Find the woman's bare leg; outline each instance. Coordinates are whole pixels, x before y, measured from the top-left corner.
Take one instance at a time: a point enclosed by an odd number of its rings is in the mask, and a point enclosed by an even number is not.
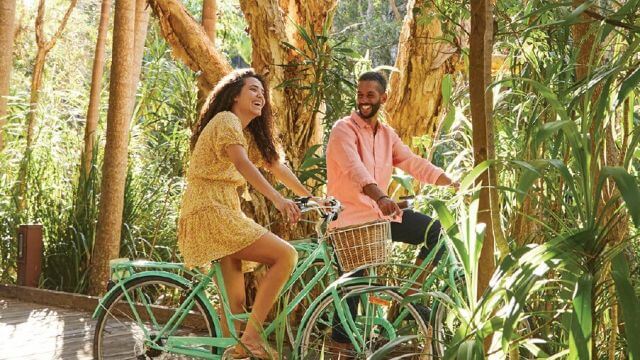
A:
[[[244,275],[242,271],[242,261],[238,259],[234,259],[227,256],[221,259],[220,262],[221,268],[230,308],[232,314],[237,314],[245,312],[246,298],[244,279]],[[222,330],[224,336],[231,336],[227,325],[226,317],[224,311],[221,312],[222,320]],[[240,328],[241,322],[237,320],[233,322],[237,333]],[[239,336],[236,332],[233,336]]]
[[[252,344],[262,344],[261,336],[262,326],[267,315],[275,303],[279,295],[282,288],[291,275],[297,261],[297,252],[290,244],[269,232],[247,247],[227,257],[234,259],[248,260],[268,265],[269,269],[264,277],[261,281],[257,291],[249,321],[241,338],[242,342],[247,345]]]

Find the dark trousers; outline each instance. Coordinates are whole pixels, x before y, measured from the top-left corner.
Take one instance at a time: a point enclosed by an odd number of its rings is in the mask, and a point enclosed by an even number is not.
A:
[[[423,260],[427,257],[430,251],[435,248],[439,240],[441,231],[441,225],[439,221],[419,212],[408,209],[403,211],[402,223],[391,222],[391,227],[392,241],[416,245],[421,245],[417,258]],[[345,343],[350,341],[344,330],[336,313],[334,315],[332,337],[334,341]],[[356,315],[358,304],[358,297],[346,298],[346,300],[352,317]],[[434,263],[438,263],[444,253],[444,247],[441,247],[433,258]],[[358,271],[352,276],[363,276],[365,271]]]

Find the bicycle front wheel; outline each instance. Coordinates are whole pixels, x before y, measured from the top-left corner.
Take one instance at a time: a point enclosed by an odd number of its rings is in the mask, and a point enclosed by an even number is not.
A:
[[[93,349],[95,359],[185,359],[189,357],[169,353],[165,347],[168,336],[205,336],[214,337],[216,333],[212,316],[201,299],[196,296],[183,321],[173,325],[170,329],[164,329],[169,319],[173,317],[186,298],[189,290],[185,285],[173,279],[161,276],[149,275],[131,281],[114,293],[105,301],[103,311],[98,317],[95,330]],[[214,352],[216,349],[200,349]]]
[[[423,359],[432,359],[431,341],[432,332],[427,320],[422,318],[412,303],[403,302],[403,296],[391,289],[382,287],[365,285],[351,285],[339,290],[340,299],[338,303],[331,295],[323,299],[310,316],[303,332],[299,351],[302,359],[366,359],[376,353],[384,358]],[[346,324],[336,315],[338,307],[342,307],[350,325]]]

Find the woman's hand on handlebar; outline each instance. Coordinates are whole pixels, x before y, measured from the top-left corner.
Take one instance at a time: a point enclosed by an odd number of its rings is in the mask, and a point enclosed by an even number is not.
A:
[[[301,211],[298,205],[295,201],[282,197],[275,202],[276,209],[277,208],[286,220],[291,223],[297,223],[300,219],[301,215]]]

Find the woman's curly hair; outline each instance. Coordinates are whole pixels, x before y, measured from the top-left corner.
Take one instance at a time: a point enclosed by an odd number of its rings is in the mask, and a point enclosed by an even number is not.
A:
[[[264,78],[256,73],[252,68],[235,70],[221,79],[216,85],[204,105],[198,119],[198,124],[191,138],[191,149],[194,149],[199,136],[210,121],[217,114],[223,111],[231,111],[235,99],[240,93],[245,83],[245,79],[251,77],[258,79],[261,82],[264,89],[264,105],[262,109],[261,115],[252,120],[247,127],[253,138],[263,158],[267,163],[272,164],[280,159],[276,148],[275,131],[272,116],[268,84]]]

